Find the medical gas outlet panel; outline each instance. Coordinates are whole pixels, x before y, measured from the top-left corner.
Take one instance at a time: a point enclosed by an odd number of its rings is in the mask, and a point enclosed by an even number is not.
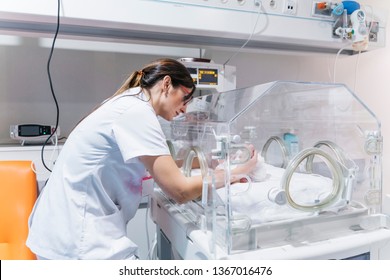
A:
[[[302,39],[308,46],[317,44],[317,40],[324,41],[323,47],[328,48],[325,43],[340,43],[339,48],[349,49],[355,51],[364,51],[371,48],[374,49],[385,45],[384,29],[386,16],[384,12],[360,5],[359,1],[329,1],[307,0],[191,0],[184,1],[180,0],[175,1],[159,0],[153,0],[157,2],[164,2],[179,5],[200,8],[213,9],[217,13],[233,13],[231,18],[234,22],[234,13],[245,14],[249,17],[255,15],[252,19],[252,23],[257,25],[254,29],[251,40],[256,41],[256,36],[259,39],[274,43],[273,37],[278,37],[277,41],[281,42],[285,41],[291,43],[297,39]],[[249,23],[242,22],[242,28],[245,29]],[[216,17],[213,22],[219,21]]]
[[[218,9],[233,10],[248,12],[252,12],[261,8],[262,11],[266,12],[270,12],[272,11],[277,13],[282,12],[286,14],[295,14],[297,9],[297,2],[300,0],[202,0],[179,0],[175,1],[163,0],[154,0],[160,2],[165,2],[188,5],[194,6],[214,8]]]
[[[177,46],[187,46],[199,48],[213,48],[234,51],[245,45],[245,50],[269,50],[273,52],[295,52],[337,53],[341,49],[345,50],[341,53],[351,54],[361,50],[374,50],[385,46],[387,12],[377,7],[361,4],[357,1],[347,1],[333,0],[329,1],[311,0],[147,0],[83,0],[62,0],[63,12],[61,24],[67,36],[95,38],[100,40],[159,43]],[[53,30],[57,17],[55,5],[52,0],[39,0],[40,4],[36,6],[27,0],[0,1],[0,31],[27,32],[43,34]],[[107,14],[107,6],[111,11]],[[160,19],[164,14],[164,21]]]
[[[321,16],[330,18],[334,9],[340,10],[342,11],[345,7],[349,12],[360,7],[359,1],[336,1],[338,0],[331,1],[309,0],[202,0],[151,0],[155,2],[164,2],[177,5],[208,8],[222,10],[228,10],[254,13],[271,14],[269,15],[290,16],[303,17],[308,18]],[[332,14],[336,15],[338,14],[334,13]]]

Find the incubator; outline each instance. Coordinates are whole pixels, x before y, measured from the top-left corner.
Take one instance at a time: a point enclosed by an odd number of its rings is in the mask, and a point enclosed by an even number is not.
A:
[[[179,205],[167,197],[158,187],[152,195],[151,214],[158,227],[159,258],[211,259],[335,259],[356,258],[373,259],[390,258],[390,225],[388,216],[382,214],[382,140],[380,123],[376,117],[358,97],[344,85],[336,84],[278,81],[197,98],[208,103],[207,110],[190,110],[164,127],[171,152],[176,160],[183,162],[182,170],[186,176],[203,175],[203,193],[198,199]],[[252,146],[258,151],[257,167],[249,174],[241,174],[239,183],[231,183],[232,170],[252,157]],[[224,177],[220,179],[221,169]]]

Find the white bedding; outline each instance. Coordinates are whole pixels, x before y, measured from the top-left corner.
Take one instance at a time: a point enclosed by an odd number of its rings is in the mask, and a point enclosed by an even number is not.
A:
[[[231,206],[234,213],[245,214],[251,219],[253,224],[290,219],[301,217],[316,215],[314,212],[306,212],[297,210],[287,205],[279,205],[271,201],[268,197],[270,189],[281,189],[280,183],[284,172],[284,169],[263,163],[263,168],[261,172],[266,174],[262,181],[247,183],[239,183],[231,185]],[[332,179],[312,174],[295,173],[291,179],[290,184],[290,193],[296,202],[305,205],[314,205],[316,199],[322,199],[328,195],[332,189]],[[216,191],[222,200],[226,202],[226,189],[222,188]]]

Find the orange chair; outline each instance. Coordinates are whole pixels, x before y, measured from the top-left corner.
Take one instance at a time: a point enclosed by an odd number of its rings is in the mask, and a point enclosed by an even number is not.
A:
[[[17,260],[36,259],[36,257],[25,244],[28,233],[28,219],[36,200],[38,191],[37,186],[36,176],[31,167],[31,161],[0,161],[0,260]]]

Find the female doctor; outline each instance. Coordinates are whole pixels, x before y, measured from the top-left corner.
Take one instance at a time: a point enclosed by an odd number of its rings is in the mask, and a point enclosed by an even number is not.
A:
[[[27,246],[37,255],[38,259],[137,259],[137,246],[126,236],[126,224],[135,215],[142,196],[141,182],[147,170],[164,192],[179,204],[200,197],[202,190],[202,176],[185,177],[171,156],[157,116],[169,120],[186,111],[187,104],[191,99],[195,89],[192,78],[184,65],[174,59],[160,59],[145,66],[142,70],[133,72],[117,92],[81,121],[69,136],[57,160],[50,177],[35,205],[29,221],[30,226]],[[247,174],[256,166],[257,155],[255,150],[253,156],[247,163],[238,167],[232,171],[232,181],[240,180],[238,174]]]

